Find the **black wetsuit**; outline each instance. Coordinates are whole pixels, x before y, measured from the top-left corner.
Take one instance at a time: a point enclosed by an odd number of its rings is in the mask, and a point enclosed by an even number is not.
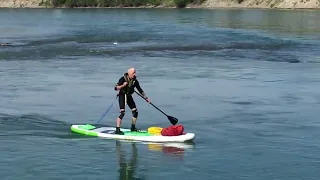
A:
[[[115,91],[117,86],[123,85],[124,82],[128,82],[127,86],[119,90],[119,105],[120,109],[125,109],[125,95],[127,95],[127,103],[130,108],[131,109],[136,108],[136,105],[132,97],[132,95],[134,92],[134,88],[138,88],[137,89],[141,95],[145,96],[144,92],[140,86],[139,82],[136,78],[131,80],[128,76],[128,73],[125,73],[124,76],[121,77],[115,87]]]

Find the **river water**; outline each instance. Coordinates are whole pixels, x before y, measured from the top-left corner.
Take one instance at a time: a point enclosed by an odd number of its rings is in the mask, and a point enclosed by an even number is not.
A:
[[[0,9],[0,43],[7,43],[11,46],[0,46],[0,128],[0,176],[5,180],[32,179],[153,179],[206,179],[233,180],[237,179],[256,180],[279,179],[283,180],[320,179],[320,122],[319,118],[320,104],[320,11],[304,10],[289,11],[283,10],[246,10],[162,9]],[[141,86],[153,103],[167,114],[178,118],[186,132],[196,133],[195,143],[176,146],[126,142],[96,138],[83,137],[70,131],[71,124],[95,123],[115,99],[114,83],[131,67],[135,67]],[[138,96],[134,95],[139,112],[137,127],[145,129],[152,126],[167,127],[171,125],[166,117]],[[100,124],[114,126],[119,110],[116,102]],[[128,108],[122,126],[130,128],[131,114]]]

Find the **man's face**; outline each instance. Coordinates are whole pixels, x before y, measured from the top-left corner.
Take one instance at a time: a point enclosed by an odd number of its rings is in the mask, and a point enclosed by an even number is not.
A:
[[[128,74],[131,79],[136,78],[136,72],[137,71],[133,70],[128,73]]]

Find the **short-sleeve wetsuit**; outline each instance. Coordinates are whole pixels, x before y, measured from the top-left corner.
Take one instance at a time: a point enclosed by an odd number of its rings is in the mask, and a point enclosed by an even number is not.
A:
[[[131,79],[128,77],[128,73],[126,73],[120,78],[119,78],[118,82],[115,86],[115,91],[117,86],[123,85],[124,82],[127,82],[128,84],[127,86],[119,90],[119,104],[120,110],[123,109],[125,109],[125,94],[127,97],[127,103],[131,110],[137,107],[132,97],[132,95],[134,92],[134,88],[138,88],[137,89],[141,95],[145,96],[145,94],[141,87],[140,86],[139,81],[135,78],[136,79]]]

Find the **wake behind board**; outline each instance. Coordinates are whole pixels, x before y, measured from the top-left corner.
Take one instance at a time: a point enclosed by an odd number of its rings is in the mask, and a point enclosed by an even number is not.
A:
[[[122,135],[115,134],[115,127],[106,126],[98,127],[88,124],[84,124],[80,125],[72,125],[71,127],[71,131],[84,135],[96,137],[108,138],[110,139],[131,140],[137,141],[154,142],[187,142],[191,141],[195,138],[195,134],[193,133],[186,133],[185,135],[173,136],[165,136],[153,134],[150,134],[148,131],[144,130],[137,132],[131,132],[131,129],[121,128],[121,131],[125,133]]]

